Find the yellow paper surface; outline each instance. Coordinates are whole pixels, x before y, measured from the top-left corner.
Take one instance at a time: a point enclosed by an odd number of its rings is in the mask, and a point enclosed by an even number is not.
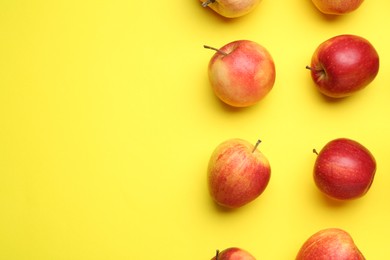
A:
[[[77,1],[76,0],[0,1],[0,259],[8,260],[111,259],[210,259],[218,249],[234,246],[245,248],[259,259],[293,259],[304,241],[313,233],[326,227],[339,227],[349,232],[367,259],[390,259],[389,243],[390,223],[390,162],[387,157],[390,151],[390,87],[390,37],[388,33],[390,3],[384,0],[366,1],[356,12],[340,17],[328,17],[321,14],[310,1],[264,0],[250,15],[234,20],[223,19],[196,1]],[[204,44],[219,47],[231,41],[240,39],[254,40],[267,48],[273,57],[276,65],[276,81],[273,89],[267,97],[255,106],[244,109],[233,109],[223,104],[214,96],[208,81],[207,64],[214,52],[202,48]],[[216,207],[209,196],[206,183],[206,168],[211,152],[221,142],[230,138],[241,138],[254,142],[261,138],[260,149],[270,161],[272,172],[268,187],[256,201],[238,210],[226,211]],[[380,56],[380,70],[378,76],[367,88],[353,96],[339,101],[329,101],[318,93],[305,66],[309,64],[313,52],[320,43],[333,36],[345,33],[363,36],[374,45]],[[320,150],[329,140],[344,136],[356,140],[371,150],[377,161],[377,173],[371,189],[363,198],[345,203],[334,203],[324,198],[313,184],[312,170],[315,159],[312,149]]]

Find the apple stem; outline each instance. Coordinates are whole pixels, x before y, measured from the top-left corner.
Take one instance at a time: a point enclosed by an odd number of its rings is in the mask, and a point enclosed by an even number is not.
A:
[[[206,7],[210,4],[215,2],[217,0],[208,0],[202,3],[202,7]]]
[[[216,252],[216,256],[215,260],[218,260],[219,256],[219,250],[217,248]]]
[[[315,150],[317,149],[313,149],[313,154],[314,152],[317,156],[318,154],[319,153]]]
[[[204,48],[210,49],[215,51],[225,56],[226,56],[229,54],[219,49],[206,45],[204,45]]]
[[[252,151],[252,153],[255,152],[255,151],[261,142],[261,140],[257,140],[257,141]]]
[[[307,65],[306,68],[307,69],[313,71],[318,72],[325,71],[322,69],[317,69]]]

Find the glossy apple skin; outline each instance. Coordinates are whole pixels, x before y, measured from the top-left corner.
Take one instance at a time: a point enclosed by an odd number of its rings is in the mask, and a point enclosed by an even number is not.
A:
[[[220,252],[218,252],[218,256],[219,257],[215,256],[210,260],[256,260],[250,253],[242,249],[235,247],[230,247],[232,248],[228,248]]]
[[[217,146],[211,155],[208,166],[207,177],[209,191],[211,196],[217,204],[227,208],[238,208],[256,199],[266,188],[270,179],[271,168],[269,162],[265,156],[257,149],[253,150],[255,146],[243,139],[230,139]]]
[[[323,193],[332,198],[340,200],[346,200],[358,198],[366,194],[373,182],[376,170],[376,162],[374,157],[369,150],[359,143],[353,140],[345,138],[339,138],[328,142],[319,153],[316,159],[313,173],[315,184]]]
[[[229,18],[235,18],[243,16],[251,12],[258,6],[261,1],[262,0],[215,0],[215,1],[208,4],[207,6],[209,7],[214,11],[224,17]],[[199,0],[203,3],[207,2],[207,0]]]
[[[367,40],[359,36],[353,35],[338,35],[327,40],[319,45],[313,54],[311,62],[311,75],[313,80],[321,93],[329,97],[336,98],[346,97],[364,88],[375,79],[379,70],[379,57],[377,52],[371,43]]]
[[[266,96],[272,90],[275,80],[275,67],[273,59],[268,51],[262,46],[252,41],[246,40],[239,40],[227,44],[219,49],[223,52],[228,54],[227,55],[217,52],[211,57],[208,67],[208,74],[211,85],[215,94],[224,102],[229,105],[236,107],[247,107],[255,104]]]
[[[357,247],[349,233],[341,229],[335,228],[330,228],[321,230],[314,234],[305,241],[298,253],[296,260],[364,260],[365,258]]]
[[[319,10],[323,13],[325,14],[338,15],[346,14],[351,12],[355,10],[362,4],[364,0],[312,0],[312,1],[317,8]]]

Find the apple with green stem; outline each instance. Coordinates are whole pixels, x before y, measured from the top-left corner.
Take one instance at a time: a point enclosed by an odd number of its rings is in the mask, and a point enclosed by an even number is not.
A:
[[[261,0],[199,0],[202,2],[202,6],[205,7],[209,7],[214,11],[220,15],[227,18],[235,18],[243,16],[251,12],[257,7]]]
[[[262,46],[255,42],[247,40],[239,40],[228,43],[219,49],[206,45],[203,46],[216,52],[209,61],[208,70],[209,79],[213,90],[215,94],[220,100],[229,105],[235,107],[247,107],[255,104],[264,98],[270,92],[274,85],[275,79],[275,67],[273,59],[269,52]]]
[[[216,251],[216,255],[210,260],[256,260],[250,253],[243,249],[235,247],[230,247],[232,248],[228,248],[220,252],[219,250]]]
[[[349,96],[358,91],[364,88],[372,82],[376,77],[379,70],[379,55],[371,43],[367,40],[359,36],[346,34],[336,36],[329,39],[320,44],[312,55],[311,65],[305,67],[311,71],[311,76],[319,91],[326,96],[333,98],[341,98]]]
[[[356,245],[354,241],[349,233],[341,229],[337,228],[328,228],[319,231],[314,234],[307,239],[301,247],[296,257],[296,260],[364,260],[365,258]]]
[[[349,13],[356,10],[363,2],[365,0],[312,0],[313,4],[316,6],[318,10],[325,14],[336,15],[341,15]]]
[[[267,186],[270,179],[271,168],[268,160],[257,148],[260,143],[260,140],[254,145],[245,140],[236,138],[227,140],[218,145],[213,152],[210,158],[208,166],[207,177],[209,191],[211,196],[216,203],[227,208],[238,208],[252,201],[262,194]]]
[[[326,195],[331,198],[339,200],[348,200],[361,197],[367,193],[373,182],[376,170],[376,162],[374,157],[368,149],[356,141],[345,138],[339,138],[328,142],[318,154],[316,150],[312,150],[317,154],[313,172],[314,181],[319,190]]]

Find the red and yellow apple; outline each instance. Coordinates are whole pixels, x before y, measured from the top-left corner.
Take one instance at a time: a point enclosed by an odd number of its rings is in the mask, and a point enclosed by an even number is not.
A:
[[[349,13],[355,10],[362,4],[364,0],[312,0],[312,1],[317,8],[319,10],[323,13],[325,14],[338,15]]]
[[[306,68],[311,70],[311,76],[317,87],[320,92],[328,97],[337,98],[346,97],[364,88],[376,78],[379,70],[379,57],[377,52],[371,43],[367,40],[359,36],[353,35],[338,35],[327,40],[319,45],[312,56],[311,65]]]
[[[249,13],[255,9],[257,7],[261,0],[199,0],[202,2],[202,6],[205,7],[209,7],[214,11],[222,16],[226,17],[227,18],[235,18],[243,16]]]
[[[328,228],[319,231],[308,238],[304,243],[300,249],[296,257],[296,260],[363,260],[365,259],[363,255],[357,247],[350,234],[343,230],[338,228]]]
[[[256,260],[250,253],[243,249],[235,247],[230,247],[232,248],[228,248],[220,252],[219,253],[218,249],[216,255],[210,260]]]
[[[209,191],[211,196],[217,204],[227,208],[238,208],[254,200],[264,191],[268,184],[271,171],[269,161],[257,148],[259,141],[254,145],[245,140],[239,139],[230,139],[223,142],[216,147],[211,156],[208,165],[207,178]]]
[[[374,157],[368,149],[356,141],[345,138],[338,138],[327,143],[321,150],[316,159],[313,172],[314,179],[315,183],[319,190],[329,197],[335,199],[342,200],[346,200],[358,198],[366,194],[370,188],[373,182],[376,170],[376,162]]]
[[[227,104],[236,107],[247,107],[253,105],[265,97],[272,90],[275,80],[275,67],[273,59],[268,51],[262,46],[252,41],[246,40],[237,40],[229,43],[219,49],[214,48],[206,45],[203,47],[215,50],[216,51],[209,62],[208,69],[208,74],[211,85],[217,97]]]

